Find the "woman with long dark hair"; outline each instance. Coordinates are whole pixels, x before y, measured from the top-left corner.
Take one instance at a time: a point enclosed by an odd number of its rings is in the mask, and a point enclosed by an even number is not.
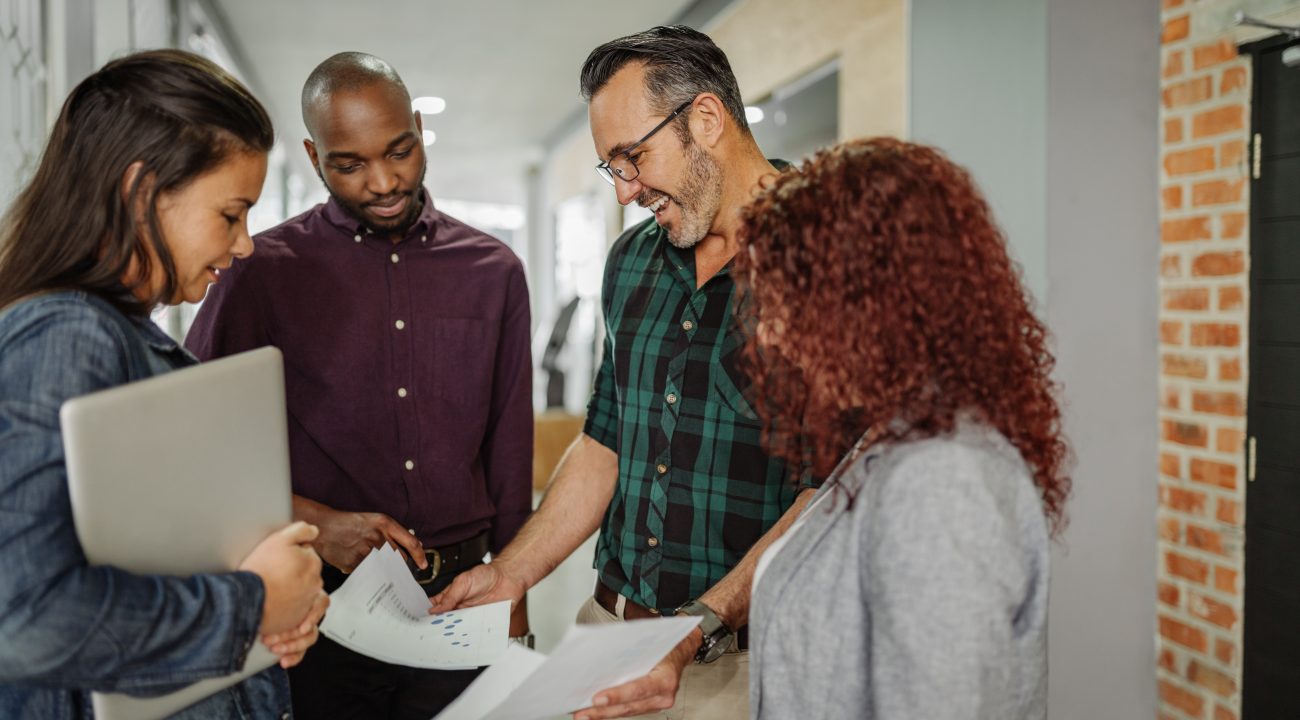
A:
[[[1044,718],[1046,711],[1046,650],[1049,537],[1062,528],[1070,482],[1045,328],[1033,313],[1001,234],[969,175],[934,149],[895,140],[854,141],[820,153],[797,172],[784,174],[748,209],[735,271],[742,286],[741,315],[752,333],[745,350],[758,411],[767,424],[769,447],[830,476],[798,522],[760,561],[751,616],[751,709],[756,718]]]
[[[63,718],[90,717],[90,690],[156,695],[240,669],[254,641],[265,642],[286,667],[296,663],[317,637],[316,624],[329,601],[320,590],[319,559],[309,547],[316,528],[299,522],[265,538],[234,572],[180,577],[137,575],[109,566],[88,566],[72,522],[58,414],[64,400],[193,364],[195,360],[148,319],[157,305],[199,300],[232,260],[252,252],[246,214],[260,194],[274,133],[264,108],[238,81],[209,61],[180,51],[155,51],[123,57],[93,74],[71,91],[53,128],[39,167],[0,224],[0,568],[0,717]],[[287,717],[290,712],[287,680],[282,667],[274,667],[182,711],[189,718]]]

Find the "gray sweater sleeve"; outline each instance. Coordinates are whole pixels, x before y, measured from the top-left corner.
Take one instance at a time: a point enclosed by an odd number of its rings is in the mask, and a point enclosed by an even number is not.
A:
[[[1013,661],[1017,618],[1027,594],[1033,594],[1035,566],[1024,545],[1025,468],[984,449],[958,443],[921,442],[894,458],[854,512],[858,519],[865,594],[870,614],[867,670],[874,691],[872,717],[884,719],[923,718],[931,720],[1010,717],[1014,707],[1023,703],[1030,692]]]

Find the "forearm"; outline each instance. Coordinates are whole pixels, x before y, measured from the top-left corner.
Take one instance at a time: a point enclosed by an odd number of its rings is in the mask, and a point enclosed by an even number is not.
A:
[[[334,511],[330,507],[295,493],[292,497],[292,513],[294,521],[301,521],[316,525],[320,525],[325,514]]]
[[[788,531],[816,492],[811,488],[803,491],[796,497],[795,501],[768,531],[762,535],[731,571],[720,581],[702,595],[699,600],[712,609],[726,625],[734,630],[747,624],[754,572],[759,559],[771,544]]]
[[[617,454],[582,433],[569,447],[556,469],[541,505],[523,526],[512,542],[493,560],[526,587],[534,586],[597,530],[613,495],[618,476]]]

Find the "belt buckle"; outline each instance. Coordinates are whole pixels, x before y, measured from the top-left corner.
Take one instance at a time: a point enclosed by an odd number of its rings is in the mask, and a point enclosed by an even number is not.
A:
[[[442,557],[437,549],[425,549],[424,552],[428,563],[426,568],[422,569],[412,566],[412,573],[419,585],[427,585],[433,582],[439,575],[442,564]]]

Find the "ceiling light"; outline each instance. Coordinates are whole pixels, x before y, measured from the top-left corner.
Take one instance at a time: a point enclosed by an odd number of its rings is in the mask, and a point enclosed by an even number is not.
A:
[[[436,140],[436,134],[431,130],[426,130],[423,130],[422,136],[424,145],[427,146],[433,145]]]
[[[748,123],[753,124],[759,123],[764,119],[765,115],[763,110],[756,106],[745,106],[745,116]]]
[[[443,98],[432,96],[423,96],[415,98],[412,102],[412,108],[422,114],[431,115],[442,113],[446,107],[446,103]]]

